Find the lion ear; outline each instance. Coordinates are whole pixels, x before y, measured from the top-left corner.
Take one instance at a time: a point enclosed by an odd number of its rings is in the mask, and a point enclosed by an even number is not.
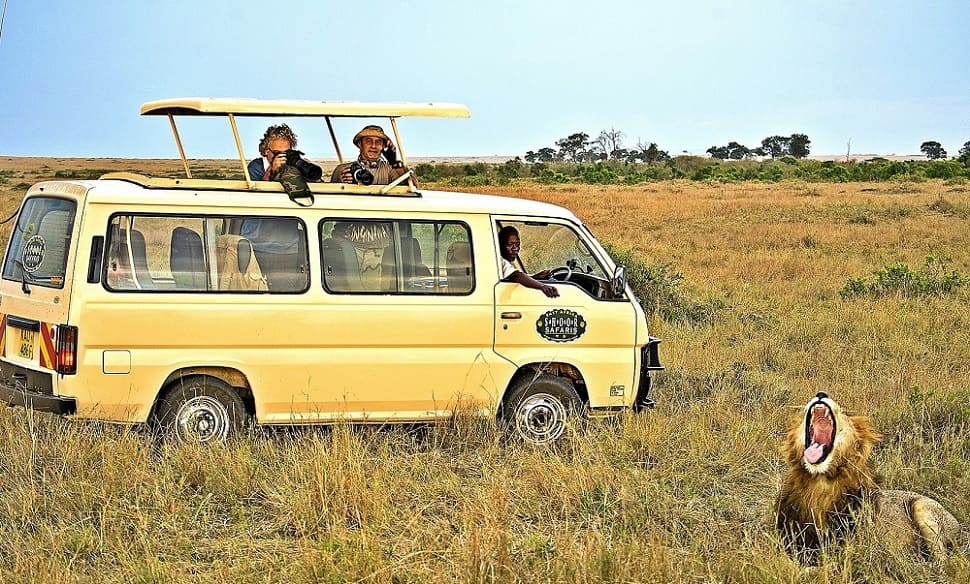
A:
[[[850,416],[851,422],[862,439],[867,439],[872,442],[878,442],[882,440],[882,436],[876,429],[868,416]]]

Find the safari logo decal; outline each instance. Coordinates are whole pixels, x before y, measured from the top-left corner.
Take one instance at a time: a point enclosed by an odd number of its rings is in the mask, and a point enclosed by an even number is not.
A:
[[[22,253],[22,264],[24,271],[31,273],[35,272],[40,266],[44,259],[46,246],[44,238],[39,235],[34,235],[28,239],[24,246]]]
[[[580,314],[566,309],[554,309],[541,314],[536,323],[536,331],[545,339],[557,342],[568,342],[576,340],[586,332],[587,323]]]

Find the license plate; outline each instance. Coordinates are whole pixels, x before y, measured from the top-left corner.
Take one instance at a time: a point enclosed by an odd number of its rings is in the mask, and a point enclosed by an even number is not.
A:
[[[32,360],[34,356],[34,343],[36,332],[31,330],[19,329],[18,356],[24,359]]]

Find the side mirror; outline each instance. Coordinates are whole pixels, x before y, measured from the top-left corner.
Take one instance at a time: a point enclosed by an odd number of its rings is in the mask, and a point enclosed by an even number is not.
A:
[[[611,291],[614,298],[617,298],[623,295],[626,287],[625,266],[621,265],[618,265],[613,274],[611,281]]]

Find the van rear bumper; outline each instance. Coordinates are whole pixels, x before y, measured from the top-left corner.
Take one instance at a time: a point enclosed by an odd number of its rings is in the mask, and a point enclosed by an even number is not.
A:
[[[0,403],[6,403],[11,406],[21,406],[38,411],[70,416],[76,412],[76,402],[74,398],[55,396],[28,390],[5,383],[0,383]]]

